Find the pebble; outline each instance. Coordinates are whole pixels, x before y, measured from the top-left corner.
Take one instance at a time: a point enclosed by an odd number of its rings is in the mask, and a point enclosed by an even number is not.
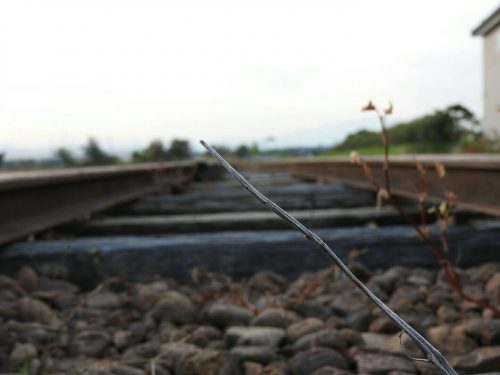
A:
[[[89,330],[78,333],[74,338],[73,343],[74,351],[76,355],[80,355],[90,357],[98,357],[102,355],[110,345],[112,341],[112,339],[110,335],[104,331],[100,330]]]
[[[293,342],[299,339],[303,336],[312,333],[321,329],[325,327],[325,323],[320,319],[312,317],[313,318],[307,318],[296,322],[287,327],[286,333],[290,340]]]
[[[257,273],[249,279],[248,284],[249,288],[263,293],[264,292],[274,293],[274,294],[283,292],[285,290],[287,283],[286,279],[280,275],[274,272],[270,271],[263,271]]]
[[[144,371],[140,369],[122,364],[116,364],[111,367],[111,372],[116,375],[146,375]]]
[[[345,340],[343,335],[336,329],[327,328],[319,331],[308,334],[302,337],[294,343],[293,347],[295,351],[306,350],[316,346],[330,347],[339,351],[343,351],[347,348],[347,344]]]
[[[160,350],[160,344],[156,342],[146,342],[131,347],[124,352],[122,356],[122,360],[127,360],[145,358],[152,358],[158,354]]]
[[[335,367],[331,366],[324,366],[314,371],[311,375],[353,375],[353,373],[349,371]]]
[[[229,355],[231,360],[238,364],[247,361],[258,362],[256,363],[266,364],[276,359],[277,354],[275,350],[267,346],[235,346],[230,350]]]
[[[51,308],[45,303],[39,300],[28,297],[22,297],[17,303],[17,314],[16,318],[22,321],[31,322],[37,322],[46,324],[50,324],[55,316]]]
[[[213,341],[220,339],[223,336],[220,330],[212,326],[200,326],[193,331],[188,337],[185,341],[191,343],[200,347],[206,347]]]
[[[189,298],[178,292],[170,291],[158,301],[152,311],[152,316],[157,320],[165,320],[180,324],[193,323],[195,316],[195,307]]]
[[[389,333],[394,333],[400,331],[399,327],[391,320],[388,317],[384,316],[379,318],[378,318],[371,323],[368,329],[371,332],[382,333],[391,334]]]
[[[101,288],[90,292],[83,292],[66,280],[50,279],[27,267],[17,271],[16,280],[0,274],[0,371],[16,371],[21,363],[26,363],[30,374],[69,373],[76,367],[83,373],[93,374],[138,375],[151,373],[151,359],[156,358],[154,367],[157,375],[197,374],[210,375],[248,374],[285,375],[307,374],[316,375],[385,374],[392,375],[433,374],[431,370],[409,360],[402,353],[396,327],[356,289],[344,278],[331,277],[332,269],[302,275],[292,284],[275,273],[264,271],[254,275],[248,281],[238,282],[219,274],[202,274],[203,284],[181,283],[174,280],[158,280],[147,283],[134,283],[124,280],[104,281]],[[421,332],[463,372],[474,373],[493,371],[500,362],[500,319],[489,312],[462,300],[454,294],[440,272],[394,267],[386,271],[367,274],[368,284],[397,310],[405,320]],[[458,271],[467,292],[492,303],[497,298],[500,263],[490,263],[468,270]],[[420,356],[415,343],[406,334],[402,339],[405,347],[413,354]]]
[[[24,290],[28,292],[32,292],[37,289],[38,283],[38,276],[36,272],[31,267],[27,266],[23,266],[17,273],[16,278],[19,284]]]
[[[343,369],[347,369],[347,363],[343,356],[338,352],[330,348],[316,347],[308,350],[299,352],[291,358],[290,363],[291,368],[294,375],[307,375],[325,366],[331,366]]]
[[[10,361],[15,365],[19,365],[28,360],[37,357],[38,353],[37,348],[33,345],[29,343],[16,343],[10,355]]]
[[[102,309],[117,309],[120,305],[120,300],[118,296],[114,293],[108,290],[102,289],[97,292],[90,295],[86,301],[86,305],[91,308]]]
[[[175,367],[175,375],[219,375],[230,374],[229,369],[229,363],[227,357],[224,353],[211,349],[205,349],[183,357],[178,360]]]
[[[466,355],[457,358],[452,361],[452,365],[456,367],[456,369],[461,370],[465,372],[479,372],[498,371],[500,368],[499,366],[500,362],[500,346],[496,346],[494,347],[486,347],[478,348]]]
[[[486,285],[486,293],[489,299],[493,305],[498,306],[500,305],[500,272],[496,272],[489,280]]]
[[[411,374],[415,374],[417,373],[416,369],[411,360],[406,357],[374,352],[367,352],[356,350],[351,354],[357,365],[358,372],[365,374],[385,374],[391,371],[399,371]]]
[[[206,312],[206,318],[209,323],[217,327],[223,328],[227,326],[242,325],[248,325],[253,316],[252,311],[246,308],[241,307],[234,305],[222,302],[223,303],[218,302],[210,306]]]
[[[261,312],[251,321],[251,325],[256,326],[265,326],[272,327],[285,328],[301,319],[300,316],[295,312],[279,308],[267,308]]]
[[[285,330],[273,327],[241,327],[235,326],[227,329],[225,333],[225,341],[229,348],[238,345],[255,346],[277,347],[286,335]]]

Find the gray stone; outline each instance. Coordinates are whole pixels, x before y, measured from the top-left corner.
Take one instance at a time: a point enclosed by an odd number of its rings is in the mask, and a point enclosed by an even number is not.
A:
[[[38,352],[35,346],[29,343],[16,343],[14,348],[10,354],[10,360],[14,365],[18,365],[22,363],[27,360],[37,357]]]
[[[415,374],[417,373],[416,369],[411,360],[406,357],[382,353],[376,353],[360,351],[358,350],[353,356],[357,364],[358,373],[378,375],[386,374],[392,371],[402,371],[411,374]]]
[[[172,342],[161,345],[160,350],[162,354],[162,360],[167,362],[169,369],[175,369],[177,362],[186,357],[199,353],[201,349],[194,345],[182,342]]]
[[[86,304],[88,307],[100,309],[114,309],[120,307],[120,300],[118,296],[114,293],[106,289],[102,289],[97,292],[90,294],[87,298]]]
[[[436,313],[437,316],[440,321],[445,322],[453,322],[457,321],[462,318],[462,314],[456,309],[451,305],[446,303],[439,306],[439,307]]]
[[[444,324],[442,325],[436,326],[431,328],[427,330],[427,339],[438,348],[444,348],[446,344],[447,338],[450,335],[451,329],[450,325]]]
[[[347,368],[346,362],[342,355],[333,349],[321,347],[316,347],[305,351],[299,352],[292,357],[289,363],[294,375],[308,375],[316,370],[326,366],[331,366],[343,369]]]
[[[346,370],[331,366],[324,366],[314,371],[311,375],[355,375],[351,372]]]
[[[231,360],[238,364],[248,361],[257,362],[257,363],[266,364],[276,359],[276,350],[266,346],[235,346],[230,350],[229,355]]]
[[[251,325],[256,326],[266,326],[271,327],[286,328],[291,324],[297,322],[301,318],[295,312],[279,308],[267,308],[261,312],[251,321]]]
[[[135,367],[129,366],[122,364],[114,364],[111,368],[111,372],[116,375],[144,375],[147,373],[141,369],[139,369]]]
[[[17,306],[17,319],[24,321],[31,322],[39,322],[45,324],[50,324],[53,318],[54,318],[54,314],[52,310],[48,305],[41,301],[28,297],[24,297],[18,301]]]
[[[26,294],[22,287],[13,279],[7,276],[0,274],[0,299],[4,302],[12,301]]]
[[[42,371],[43,365],[42,367],[42,362],[37,358],[35,358],[31,360],[29,366],[28,375],[40,375]]]
[[[475,318],[467,320],[463,324],[465,333],[471,337],[479,339],[481,343],[485,346],[494,346],[500,344],[500,319]]]
[[[372,274],[370,270],[363,264],[359,262],[355,261],[350,261],[348,267],[353,274],[359,279],[364,282],[365,282],[371,278]]]
[[[112,340],[109,334],[104,331],[100,330],[89,330],[78,333],[74,338],[73,341],[73,349],[76,355],[79,355],[91,357],[98,357],[102,355],[111,344]]]
[[[394,333],[400,330],[396,324],[386,316],[385,316],[378,318],[371,323],[369,327],[369,332],[383,333],[387,334]]]
[[[402,278],[409,273],[407,269],[403,267],[392,267],[381,274],[376,275],[371,278],[367,284],[369,288],[375,285],[376,285],[382,289],[385,293],[392,294],[395,287]]]
[[[27,266],[23,266],[17,273],[16,278],[20,286],[25,290],[29,292],[36,290],[38,282],[38,276],[36,272],[31,267]]]
[[[113,333],[113,343],[115,347],[121,349],[127,347],[131,344],[132,340],[132,335],[129,331],[119,330]]]
[[[169,291],[165,296],[158,301],[152,312],[153,317],[158,320],[165,320],[181,324],[190,323],[194,321],[195,313],[195,308],[191,300],[182,294],[174,291]]]
[[[138,284],[135,291],[135,295],[133,299],[133,303],[139,310],[144,312],[148,311],[154,307],[158,301],[167,290],[168,286],[166,282],[161,280],[146,284]]]
[[[212,326],[200,326],[193,331],[188,337],[185,341],[192,344],[196,345],[200,347],[207,347],[211,341],[221,339],[222,335],[221,331],[216,328]]]
[[[238,346],[258,346],[277,347],[286,336],[285,332],[283,329],[272,327],[241,327],[235,326],[227,329],[225,333],[225,341],[229,347]]]
[[[152,358],[158,354],[160,350],[160,344],[156,342],[144,342],[146,343],[139,344],[129,348],[123,353],[122,358],[124,360],[137,359],[148,358]]]
[[[67,281],[63,280],[48,279],[41,277],[38,282],[38,290],[49,291],[58,291],[62,292],[75,293],[79,292],[79,287]]]
[[[490,278],[486,285],[486,292],[489,298],[491,303],[496,306],[500,306],[500,272],[497,272]]]
[[[350,328],[342,328],[341,330],[340,328],[340,333],[344,340],[345,340],[346,344],[348,347],[355,346],[359,346],[364,344],[364,341],[360,333]]]
[[[320,302],[315,300],[306,300],[294,306],[294,310],[303,316],[308,317],[315,317],[321,319],[326,319],[331,316],[331,312],[329,308],[325,306]]]
[[[496,346],[494,347],[484,347],[476,349],[470,353],[461,357],[456,358],[451,360],[451,364],[458,370],[461,370],[469,373],[472,372],[480,372],[495,371],[499,369],[500,357],[500,346]]]
[[[465,273],[469,278],[472,283],[480,282],[481,283],[486,283],[495,273],[500,271],[500,263],[488,262],[476,267],[472,267],[466,270]]]
[[[311,349],[310,348],[319,346],[324,347],[329,347],[341,351],[345,350],[347,347],[346,341],[343,335],[338,330],[327,328],[319,331],[308,334],[302,337],[294,343],[293,348],[295,351]]]
[[[396,310],[401,312],[412,311],[415,305],[419,302],[423,302],[427,296],[412,285],[405,284],[398,287],[393,293],[389,301],[389,306]]]
[[[218,302],[209,307],[206,312],[206,319],[213,325],[217,327],[224,327],[234,325],[247,325],[253,317],[253,313],[249,309],[226,303],[222,303]]]
[[[222,375],[226,374],[229,375],[229,366],[227,358],[224,353],[211,349],[204,349],[190,355],[185,356],[178,360],[175,367],[175,371],[176,375]]]
[[[249,279],[248,283],[248,287],[254,290],[261,292],[268,292],[274,294],[283,292],[287,284],[287,280],[280,275],[274,272],[270,271],[262,271],[257,273]]]
[[[455,354],[462,355],[469,353],[479,346],[475,340],[468,336],[461,330],[453,329],[450,334],[446,338],[446,342],[445,347],[447,351]]]
[[[138,343],[142,341],[149,333],[154,331],[156,327],[155,321],[151,317],[147,316],[145,318],[139,321],[135,321],[130,323],[127,328],[127,331],[131,333],[132,337],[131,336],[133,343]]]
[[[304,335],[312,333],[321,329],[325,327],[325,323],[320,319],[312,317],[313,318],[307,318],[296,322],[287,327],[287,335],[292,342],[296,341]]]

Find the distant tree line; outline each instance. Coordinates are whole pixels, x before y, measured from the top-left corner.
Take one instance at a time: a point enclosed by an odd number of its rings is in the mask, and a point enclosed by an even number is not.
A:
[[[121,161],[118,157],[108,153],[103,150],[96,139],[91,137],[83,147],[83,157],[81,158],[76,157],[72,151],[64,147],[60,148],[55,151],[55,157],[62,165],[66,167],[89,166],[98,166],[116,164]]]
[[[56,160],[62,165],[66,167],[95,166],[111,165],[126,162],[117,156],[103,150],[103,149],[95,138],[90,138],[82,148],[83,152],[83,157],[77,157],[74,152],[64,147],[57,149],[54,155]],[[188,141],[179,139],[174,139],[168,148],[164,147],[163,142],[159,140],[153,140],[145,149],[132,152],[130,161],[134,163],[155,162],[177,160],[184,160],[192,157],[190,146]]]
[[[172,140],[169,147],[167,149],[161,140],[155,139],[145,149],[133,152],[132,155],[132,162],[140,163],[143,162],[154,162],[178,160],[185,160],[191,158],[191,148],[189,142],[185,140],[177,139]]]
[[[420,117],[408,122],[400,123],[388,129],[388,134],[390,139],[391,145],[412,144],[419,145],[441,145],[445,144],[452,145],[458,145],[462,142],[467,142],[478,137],[480,133],[478,125],[479,123],[473,113],[462,105],[456,104],[430,114]],[[334,147],[335,150],[349,150],[368,147],[376,147],[380,145],[380,131],[375,131],[361,130],[347,136],[346,139]]]

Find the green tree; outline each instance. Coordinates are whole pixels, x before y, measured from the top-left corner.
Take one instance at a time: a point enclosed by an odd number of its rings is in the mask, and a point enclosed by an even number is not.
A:
[[[63,166],[68,167],[72,167],[77,165],[77,161],[72,152],[66,148],[62,147],[58,149],[57,149],[55,153],[55,157],[60,161]]]
[[[97,141],[93,138],[89,138],[87,144],[83,147],[84,155],[84,159],[83,164],[90,166],[96,166],[114,164],[118,163],[118,158],[103,151]]]
[[[458,104],[450,106],[443,110],[439,110],[404,123],[400,123],[387,129],[391,145],[400,145],[404,144],[421,145],[437,145],[441,144],[456,145],[465,137],[475,132],[478,132],[477,127],[478,122],[473,113],[466,108]],[[366,147],[376,147],[380,145],[380,132],[361,130],[355,133],[348,135],[344,141],[337,145],[334,149],[339,150],[349,150]]]
[[[132,162],[156,162],[169,160],[170,156],[169,151],[165,149],[163,144],[161,140],[154,140],[143,150],[134,152],[132,155]]]
[[[179,139],[175,139],[171,141],[170,147],[168,152],[170,160],[178,160],[189,159],[191,155],[189,142],[185,140]]]
[[[238,146],[235,151],[235,156],[239,158],[248,158],[250,155],[250,148],[246,145],[243,144],[243,145]]]
[[[4,163],[5,157],[5,153],[3,152],[1,153],[0,154],[0,167],[2,167]]]

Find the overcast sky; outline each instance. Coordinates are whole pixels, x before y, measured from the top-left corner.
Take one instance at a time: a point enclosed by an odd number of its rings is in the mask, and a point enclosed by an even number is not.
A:
[[[327,125],[338,129],[337,142],[348,130],[347,124],[357,124],[368,116],[358,111],[368,98],[389,98],[394,101],[397,119],[407,119],[459,101],[481,115],[481,41],[471,36],[471,30],[498,5],[498,0],[435,0],[405,1],[398,0],[258,1],[202,1],[49,0],[39,1],[5,0],[0,2],[0,147],[11,157],[49,155],[55,148],[64,144],[75,147],[94,135],[104,146],[117,152],[143,146],[153,138],[169,139],[176,137],[220,143],[260,141],[269,136],[280,137]]]

